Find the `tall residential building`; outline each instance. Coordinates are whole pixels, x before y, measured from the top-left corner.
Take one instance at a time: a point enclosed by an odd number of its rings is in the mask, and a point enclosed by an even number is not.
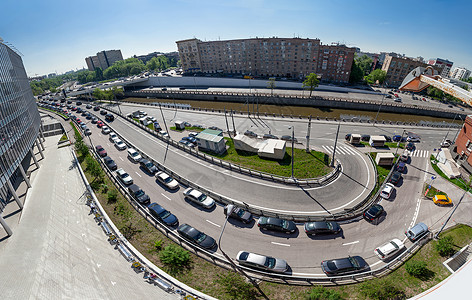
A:
[[[123,60],[121,50],[106,50],[108,51],[104,51],[98,52],[96,56],[91,56],[86,58],[85,60],[87,64],[87,66],[90,71],[94,71],[96,67],[97,68],[102,68],[100,69],[104,70],[111,66],[114,62],[118,61]]]
[[[13,197],[21,210],[23,206],[17,195],[14,187],[18,182],[18,180],[23,180],[30,186],[29,179],[26,177],[24,167],[29,167],[31,156],[35,161],[36,165],[39,166],[32,150],[34,145],[38,146],[37,140],[40,128],[41,122],[37,107],[21,57],[0,39],[0,213]],[[10,236],[11,230],[0,215],[0,223]]]
[[[471,73],[472,72],[467,69],[462,67],[456,67],[451,73],[451,78],[457,79],[461,80],[466,79],[470,77]]]
[[[428,62],[429,65],[436,66],[440,76],[444,78],[449,78],[449,75],[453,64],[454,63],[450,61],[445,59],[437,58],[435,59],[430,59]]]
[[[343,45],[322,45],[319,39],[281,38],[259,38],[204,42],[197,39],[189,39],[176,42],[184,72],[194,72],[251,75],[256,76],[272,76],[292,78],[302,78],[311,73],[315,73],[324,81],[344,83],[349,81],[349,77],[354,56],[355,48],[350,48]]]
[[[412,58],[395,56],[395,55],[386,54],[384,61],[382,65],[382,70],[386,71],[386,84],[391,87],[398,87],[402,83],[404,79],[414,68],[419,67],[426,67],[427,65],[421,60],[417,58],[415,59]]]

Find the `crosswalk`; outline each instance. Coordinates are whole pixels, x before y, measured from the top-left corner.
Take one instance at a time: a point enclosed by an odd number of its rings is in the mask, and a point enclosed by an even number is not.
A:
[[[347,146],[342,145],[338,145],[336,148],[336,152],[337,154],[348,155],[357,155],[356,150],[353,149]],[[416,157],[425,158],[429,157],[430,153],[428,150],[416,150],[412,151],[408,151],[410,157]],[[327,153],[331,154],[333,151],[334,146],[322,145],[322,147],[325,151]],[[398,152],[401,154],[401,151]]]

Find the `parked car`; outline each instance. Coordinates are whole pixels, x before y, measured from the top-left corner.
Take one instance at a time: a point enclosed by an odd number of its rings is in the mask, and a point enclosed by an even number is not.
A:
[[[146,205],[150,203],[150,199],[148,195],[138,186],[135,184],[131,184],[128,188],[128,190],[129,192],[136,201],[143,205]]]
[[[396,142],[400,142],[402,138],[402,136],[400,135],[394,135],[392,138],[393,141]]]
[[[292,141],[292,136],[290,135],[284,135],[279,139],[287,141]],[[294,137],[293,142],[297,143],[298,142],[296,138],[295,139]]]
[[[400,160],[406,163],[407,162],[409,157],[408,153],[404,152],[400,157]]]
[[[257,134],[252,131],[248,130],[247,129],[244,133],[244,135],[251,137],[257,137]]]
[[[379,135],[382,136],[385,138],[386,142],[392,142],[392,138],[390,136],[384,135]]]
[[[294,222],[292,221],[277,218],[273,217],[260,217],[257,224],[260,229],[265,230],[278,231],[288,233],[292,233],[296,232],[297,228]]]
[[[132,184],[133,183],[133,179],[132,178],[125,170],[121,168],[117,170],[116,169],[117,177],[120,181],[126,185]]]
[[[174,190],[178,189],[180,187],[178,181],[174,179],[166,173],[163,171],[159,171],[158,173],[157,171],[156,177],[157,181],[158,181],[169,189]]]
[[[405,234],[408,238],[410,241],[414,242],[424,235],[429,232],[429,230],[427,226],[424,223],[420,222],[411,228],[406,231]]]
[[[98,154],[102,157],[108,156],[107,155],[107,153],[105,149],[100,145],[96,145],[95,148]]]
[[[112,158],[108,156],[105,156],[103,159],[105,164],[106,164],[108,168],[112,170],[116,170],[117,169],[117,165],[116,164]]]
[[[108,113],[108,114],[105,115],[105,120],[109,122],[113,121],[114,119],[115,118],[113,114]]]
[[[370,135],[364,134],[365,135],[361,135],[361,140],[367,142],[370,140]]]
[[[119,139],[116,139],[114,140],[115,146],[118,150],[124,150],[128,147],[127,146],[123,141]]]
[[[280,139],[276,136],[271,134],[264,134],[263,137],[263,139]]]
[[[159,170],[157,168],[150,160],[146,159],[141,159],[140,162],[140,166],[144,169],[149,173],[153,175]]]
[[[392,174],[392,175],[389,180],[389,183],[392,183],[394,185],[398,184],[399,180],[400,182],[401,177],[402,177],[400,172],[396,171],[395,170]]]
[[[398,169],[396,170],[402,173],[406,170],[406,166],[405,162],[400,161],[397,165],[396,169]]]
[[[102,115],[106,115],[107,113],[107,111],[105,110],[101,110],[100,113]]]
[[[367,221],[371,222],[375,219],[377,218],[383,213],[384,209],[380,204],[374,204],[374,205],[364,212],[363,216]]]
[[[394,256],[400,252],[403,248],[405,248],[404,244],[401,240],[397,239],[392,240],[386,244],[375,249],[374,252],[381,260],[386,260]]]
[[[191,201],[208,209],[213,207],[214,205],[215,207],[215,201],[211,198],[197,190],[189,187],[183,191],[184,197]]]
[[[452,201],[448,196],[444,195],[435,195],[433,198],[433,203],[440,206],[447,206],[452,205]]]
[[[88,128],[86,128],[84,132],[84,135],[87,136],[91,135],[92,133],[90,129]]]
[[[179,223],[177,217],[170,212],[165,209],[161,206],[154,202],[150,204],[149,203],[148,208],[150,214],[167,225],[170,226],[175,226]]]
[[[442,141],[440,145],[443,149],[444,148],[450,147],[451,143],[450,142],[445,140],[446,141]]]
[[[187,224],[183,224],[178,227],[177,231],[180,235],[194,243],[204,248],[209,249],[213,249],[216,245],[216,241],[211,237],[191,226]]]
[[[406,145],[406,149],[410,151],[413,151],[415,149],[415,145],[411,142],[410,142]]]
[[[92,109],[95,111],[99,111],[100,109],[100,107],[98,106],[96,106]]]
[[[286,272],[288,268],[288,264],[285,260],[248,252],[244,251],[241,251],[237,254],[236,259],[240,265],[265,271],[280,273]]]
[[[337,259],[322,261],[321,263],[321,267],[324,273],[328,275],[335,275],[353,273],[360,272],[364,270],[368,269],[368,265],[362,257],[358,256],[350,256],[346,258]]]
[[[112,132],[110,132],[109,136],[109,140],[114,143],[116,139],[119,139],[116,133]]]
[[[88,104],[86,106],[87,109],[91,109],[92,107],[92,105]]]
[[[407,138],[407,142],[420,142],[420,138],[416,136],[408,136]]]
[[[341,228],[337,222],[333,221],[316,221],[314,222],[307,222],[304,224],[304,228],[307,235],[324,234],[336,234],[340,232]]]
[[[224,207],[224,213],[226,216],[234,218],[245,223],[250,223],[252,220],[252,214],[238,207],[231,204],[229,204]]]
[[[95,117],[93,117],[91,121],[92,124],[96,124],[98,121],[99,120]]]
[[[348,141],[351,139],[352,134],[346,134],[345,136],[345,140]]]
[[[140,154],[136,150],[132,148],[128,148],[127,153],[128,151],[128,157],[134,162],[139,162],[142,158]]]
[[[394,190],[394,185],[390,183],[387,183],[383,189],[380,194],[380,198],[381,197],[388,200],[391,196]]]

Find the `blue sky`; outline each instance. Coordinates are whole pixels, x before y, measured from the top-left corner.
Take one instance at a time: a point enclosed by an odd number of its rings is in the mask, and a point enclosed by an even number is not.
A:
[[[422,56],[426,59],[439,57],[453,61],[455,66],[465,66],[472,71],[472,30],[470,24],[472,1],[462,0],[405,1],[289,0],[244,0],[240,1],[218,0],[94,0],[65,1],[61,0],[1,0],[0,37],[16,47],[23,55],[23,61],[29,76],[54,72],[61,73],[86,66],[85,57],[93,55],[102,50],[121,49],[124,58],[159,51],[163,52],[176,51],[175,41],[195,37],[204,40],[230,39],[256,37],[286,37],[319,38],[322,43],[341,42],[364,51],[377,52],[381,51],[402,53],[412,57]]]

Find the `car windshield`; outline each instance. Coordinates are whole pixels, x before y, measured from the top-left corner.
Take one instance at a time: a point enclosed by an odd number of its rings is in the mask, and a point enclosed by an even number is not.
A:
[[[201,233],[196,237],[196,238],[195,240],[200,243],[205,240],[207,236],[205,235],[207,234]]]
[[[242,217],[244,215],[245,211],[241,209],[240,209],[236,211],[236,214],[240,217]]]
[[[171,177],[167,177],[163,180],[167,183],[168,183],[172,181],[172,178]]]
[[[141,190],[138,191],[134,194],[138,197],[143,196],[145,193]]]
[[[115,162],[111,159],[107,161],[108,164],[112,164]]]
[[[135,152],[130,155],[134,157],[135,157],[139,155],[139,153],[137,152]]]
[[[154,165],[150,162],[149,162],[145,164],[147,168],[150,168]]]
[[[399,246],[393,241],[389,242],[397,249],[399,249]]]
[[[121,176],[121,178],[125,178],[129,176],[127,173],[122,173]]]
[[[354,267],[359,268],[360,266],[358,262],[358,261],[351,257],[349,257],[349,260]]]
[[[333,230],[333,225],[331,223],[327,222],[326,224],[328,229]]]
[[[334,262],[332,261],[328,261],[327,264],[328,269],[331,270],[336,270],[337,268]]]
[[[204,194],[201,194],[198,198],[197,197],[198,201],[202,202],[208,197]]]
[[[272,269],[272,267],[273,269],[276,263],[276,260],[274,258],[268,257],[266,260],[266,261],[264,265],[267,267]]]
[[[385,255],[378,247],[377,251],[380,255],[380,256],[384,257]]]
[[[289,224],[286,220],[282,220],[282,226],[284,229],[288,229],[289,225]]]
[[[167,217],[171,214],[169,211],[165,210],[163,211],[158,215],[163,219]]]

